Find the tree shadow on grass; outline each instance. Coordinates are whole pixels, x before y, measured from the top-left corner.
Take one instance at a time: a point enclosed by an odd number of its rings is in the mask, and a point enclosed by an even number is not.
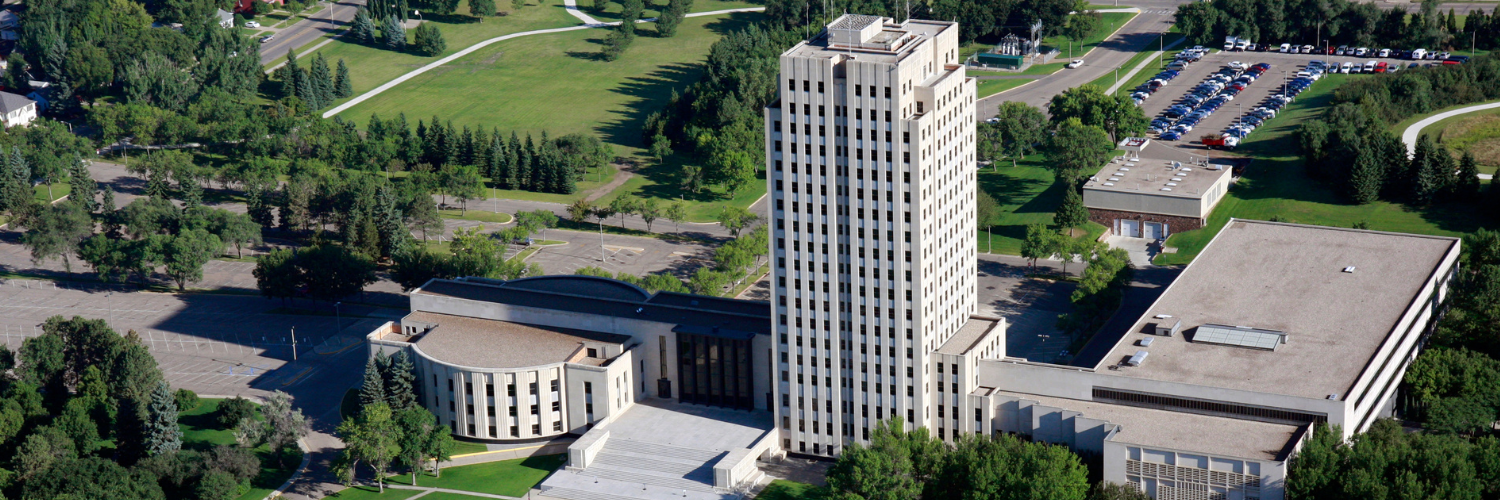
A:
[[[1033,200],[1038,196],[1031,194],[1037,189],[1048,184],[1056,184],[1050,181],[1000,174],[979,176],[979,185],[985,192],[989,194],[1002,206],[1021,205]],[[1060,196],[1062,193],[1059,189],[1056,194]],[[1046,193],[1045,189],[1042,194]]]
[[[663,108],[674,90],[684,88],[698,79],[703,70],[702,65],[693,63],[673,63],[661,66],[641,76],[626,78],[621,85],[610,91],[635,98],[624,102],[614,111],[615,119],[601,122],[597,128],[606,142],[644,148],[640,130],[647,115]]]

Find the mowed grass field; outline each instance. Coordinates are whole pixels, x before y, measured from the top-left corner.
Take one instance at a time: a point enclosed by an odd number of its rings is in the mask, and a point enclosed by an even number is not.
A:
[[[1373,230],[1461,237],[1480,228],[1489,215],[1480,212],[1472,204],[1447,203],[1426,207],[1414,207],[1383,201],[1362,205],[1350,205],[1333,189],[1306,176],[1293,133],[1301,122],[1318,116],[1328,103],[1333,89],[1352,78],[1367,78],[1363,75],[1330,75],[1302,94],[1280,114],[1239,147],[1236,153],[1255,158],[1244,175],[1214,210],[1205,229],[1172,234],[1165,246],[1178,248],[1177,253],[1159,255],[1154,263],[1161,265],[1189,263],[1231,218],[1266,220],[1277,217],[1286,222],[1341,227],[1351,227],[1363,221]]]
[[[691,219],[706,222],[726,203],[746,208],[764,193],[764,180],[758,180],[731,199],[716,192],[684,193],[676,186],[681,159],[673,159],[661,167],[645,155],[639,129],[647,115],[663,107],[674,89],[680,90],[700,78],[703,62],[711,45],[726,33],[743,27],[759,17],[760,13],[736,13],[685,19],[674,38],[653,38],[654,23],[640,23],[638,37],[621,59],[608,63],[596,57],[609,30],[593,29],[522,37],[493,44],[443,67],[418,76],[339,115],[362,126],[373,112],[387,118],[404,112],[409,120],[437,118],[462,126],[539,136],[544,132],[554,137],[576,132],[592,133],[614,146],[616,155],[634,159],[642,166],[629,181],[599,202],[604,202],[626,192],[668,200],[680,198],[690,202]],[[498,193],[502,197],[569,203],[602,183],[582,182],[576,195],[555,195],[507,191]],[[698,0],[694,9],[704,9],[705,0]],[[735,8],[722,2],[720,7]]]
[[[497,7],[508,15],[487,17],[482,20],[468,16],[468,0],[462,0],[454,15],[435,15],[424,13],[423,19],[439,27],[447,44],[447,50],[438,56],[423,56],[407,52],[399,52],[388,49],[379,41],[372,45],[362,45],[344,37],[334,37],[333,42],[315,52],[321,53],[333,64],[343,58],[350,69],[351,82],[356,96],[381,85],[401,75],[485,40],[514,33],[582,25],[581,21],[567,13],[562,0],[529,0],[525,6],[518,10],[508,1],[497,2]],[[750,7],[755,5],[738,1],[712,0],[696,0],[692,12],[701,12]],[[592,15],[602,21],[618,21],[619,3],[610,3],[615,14]],[[654,17],[657,11],[647,8],[644,17]],[[299,53],[299,61],[314,55]]]
[[[991,166],[980,168],[977,173],[979,187],[998,201],[1002,213],[999,223],[991,228],[990,234],[981,226],[976,233],[977,248],[980,252],[1018,255],[1029,224],[1052,225],[1054,213],[1060,205],[1066,189],[1062,184],[1055,182],[1055,174],[1047,168],[1043,155],[1036,154],[1019,161],[1014,168],[1009,161],[1000,161]],[[1083,228],[1092,237],[1096,238],[1106,230],[1103,226],[1090,222]]]

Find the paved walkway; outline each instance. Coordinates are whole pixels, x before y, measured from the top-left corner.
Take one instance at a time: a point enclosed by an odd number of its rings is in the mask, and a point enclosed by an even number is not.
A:
[[[618,25],[619,22],[602,23],[597,21],[578,10],[571,0],[564,0],[568,5],[568,12],[586,23],[593,19],[594,23],[570,27],[536,30],[510,34],[482,41],[439,60],[407,73],[350,100],[324,113],[323,118],[329,118],[355,106],[419,75],[454,61],[485,47],[503,41],[526,36],[564,32]],[[689,14],[685,17],[698,17],[743,12],[756,12],[763,11],[765,7],[730,9]],[[654,21],[654,18],[637,20],[638,23]]]
[[[1426,127],[1448,118],[1464,114],[1491,109],[1500,108],[1500,102],[1487,103],[1459,108],[1434,115],[1414,123],[1405,130],[1402,135],[1402,141],[1406,144],[1409,154],[1414,154],[1416,144],[1422,130]],[[1480,173],[1478,177],[1482,179],[1492,179],[1493,175]]]

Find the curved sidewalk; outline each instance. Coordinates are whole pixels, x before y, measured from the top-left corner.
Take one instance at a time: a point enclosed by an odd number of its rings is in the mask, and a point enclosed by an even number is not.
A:
[[[1422,130],[1426,127],[1445,119],[1455,116],[1489,109],[1500,108],[1500,101],[1470,106],[1439,113],[1419,121],[1406,128],[1402,134],[1402,141],[1406,144],[1409,155],[1413,154]],[[1479,178],[1484,179],[1491,179],[1493,175],[1480,173]]]
[[[594,23],[570,27],[536,30],[509,34],[482,41],[448,56],[405,74],[354,98],[326,112],[322,116],[326,119],[338,114],[423,73],[449,63],[490,45],[499,42],[525,36],[565,32],[618,25],[619,22],[602,23],[579,11],[572,0],[566,0],[568,12],[586,23],[592,20]],[[685,17],[698,17],[743,12],[755,12],[764,11],[764,7],[730,9],[689,14]],[[640,23],[654,21],[654,18],[636,21]]]

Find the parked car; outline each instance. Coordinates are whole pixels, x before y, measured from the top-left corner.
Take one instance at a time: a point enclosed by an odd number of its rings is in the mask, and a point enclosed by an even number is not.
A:
[[[1383,57],[1381,58],[1390,57],[1391,50],[1387,48],[1388,49],[1380,49],[1377,54],[1377,57]]]
[[[1377,66],[1377,62],[1372,60],[1373,61],[1368,61],[1364,64],[1363,71],[1365,73],[1373,73]]]
[[[1301,53],[1310,54],[1314,52],[1315,48],[1313,45],[1303,45],[1301,48]]]
[[[1368,48],[1360,47],[1355,49],[1354,54],[1357,57],[1363,57],[1367,56],[1370,52]]]
[[[1409,58],[1415,60],[1420,60],[1425,58],[1428,51],[1425,49],[1419,48],[1411,51]]]
[[[260,23],[256,21],[246,21],[243,26],[249,28],[256,28],[260,27]]]
[[[1287,43],[1282,43],[1280,46],[1279,52],[1284,53],[1291,53],[1292,48],[1291,44]]]

